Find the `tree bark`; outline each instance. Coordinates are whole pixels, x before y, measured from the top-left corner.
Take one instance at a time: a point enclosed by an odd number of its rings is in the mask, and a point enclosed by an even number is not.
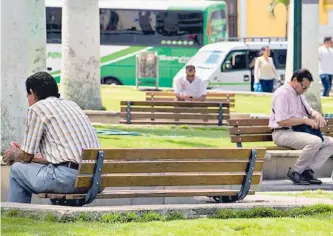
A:
[[[42,71],[46,69],[46,57],[45,4],[45,0],[2,0],[1,13],[1,106],[1,150],[2,152],[8,148],[10,141],[22,142],[26,126],[26,117],[28,106],[26,95],[25,81],[28,76],[38,71]]]
[[[82,109],[91,110],[100,110],[102,107],[100,91],[100,34],[98,0],[65,0],[62,12],[62,51],[61,74],[61,94],[63,98],[71,100],[77,103]]]

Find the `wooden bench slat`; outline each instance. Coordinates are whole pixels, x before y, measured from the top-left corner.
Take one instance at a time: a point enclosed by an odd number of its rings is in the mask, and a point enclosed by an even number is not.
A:
[[[272,130],[268,127],[235,127],[233,128],[229,128],[229,133],[234,135],[235,134],[271,134],[272,132]]]
[[[272,141],[272,135],[270,134],[266,134],[268,135],[232,135],[231,138],[231,142],[255,142],[268,141]]]
[[[136,125],[134,124],[147,125],[188,125],[204,125],[204,126],[208,125],[217,126],[219,122],[215,121],[203,121],[205,120],[199,121],[179,121],[173,120],[163,121],[159,121],[147,119],[148,120],[131,120],[131,124]],[[125,120],[120,120],[122,121],[118,121],[122,124],[127,124],[127,121]],[[222,125],[227,125],[227,120],[223,120],[222,123]]]
[[[265,148],[268,150],[294,150],[294,149],[286,147],[276,146],[269,146]]]
[[[178,113],[143,113],[131,112],[131,120],[148,118],[151,119],[196,119],[201,120],[205,119],[210,120],[217,120],[218,118],[218,114],[198,114]],[[120,112],[120,117],[125,118],[126,118],[127,114],[127,113],[122,112],[121,114]],[[228,114],[224,114],[223,117],[225,120],[229,119],[230,115]]]
[[[247,160],[241,161],[199,161],[181,161],[174,160],[170,161],[120,161],[104,162],[102,174],[111,173],[145,173],[168,172],[196,172],[199,170],[202,172],[239,172],[243,171],[245,172],[248,162]],[[93,174],[94,170],[95,162],[87,163],[83,162],[80,167],[79,174]],[[263,161],[258,161],[255,166],[255,171],[261,171],[263,165]]]
[[[329,126],[322,127],[321,130],[323,132],[329,133],[333,133],[333,125],[327,125]]]
[[[205,107],[201,108],[190,107],[192,108],[182,107],[132,107],[131,105],[131,112],[177,112],[187,113],[185,112],[194,113],[213,113],[218,114],[219,110],[219,108],[209,108]],[[223,107],[222,110],[223,114],[228,113],[230,109],[226,107]],[[127,107],[121,107],[121,113],[123,113],[127,112]]]
[[[257,126],[261,125],[264,126],[268,126],[269,122],[269,119],[265,118],[252,118],[248,119],[230,119],[229,122],[228,122],[230,126],[249,126],[253,125]]]
[[[237,185],[242,184],[244,177],[245,173],[235,174],[237,173],[188,173],[184,174],[174,173],[158,173],[154,174],[150,173],[151,174],[122,174],[102,175],[101,180],[100,187],[124,187],[131,186],[135,187],[152,186],[187,186],[210,185]],[[78,175],[76,181],[75,188],[85,188],[90,187],[92,177],[87,175]],[[252,180],[252,184],[259,184],[261,175],[262,174],[254,171]]]
[[[324,120],[326,120],[328,125],[333,125],[333,118],[327,118]]]
[[[131,107],[132,105],[137,106],[175,106],[175,104],[179,107],[210,107],[208,106],[215,107],[219,107],[220,102],[209,102],[203,101],[197,102],[193,101],[189,102],[181,101],[174,102],[176,101],[130,101]],[[229,107],[230,105],[231,104],[226,101],[225,102],[221,102],[223,107]],[[120,102],[121,106],[127,106],[128,102],[129,101],[122,101]]]
[[[171,92],[157,92],[147,91],[146,94],[146,96],[150,96],[148,97],[155,96],[159,97],[162,96],[171,97],[175,97],[175,96],[174,92],[170,91]],[[235,97],[235,94],[233,93],[229,93],[213,92],[207,92],[207,97],[221,97],[226,96],[231,97]]]
[[[208,98],[204,101],[209,102],[217,102],[226,101],[226,100],[230,103],[230,107],[234,107],[235,105],[235,99],[229,99],[226,97],[224,97],[219,99],[217,98]],[[173,101],[178,102],[175,99],[175,97],[170,98],[168,97],[159,97],[153,98],[149,97],[145,99],[147,100],[145,101]]]
[[[232,196],[238,194],[238,190],[218,189],[186,189],[182,190],[112,190],[104,191],[97,195],[96,199],[122,198],[127,198],[148,197],[180,197],[203,196]],[[65,199],[69,200],[74,199],[81,199],[85,198],[86,194],[58,194],[46,193],[42,193],[37,196],[41,198],[60,199]],[[248,195],[253,195],[254,191],[250,189]]]
[[[248,159],[250,155],[251,149],[233,148],[183,148],[175,149],[153,148],[147,149],[125,148],[116,148],[114,149],[104,149],[104,159],[107,160],[156,160],[161,159],[170,160],[201,159]],[[90,149],[88,150],[84,150],[82,154],[82,160],[96,160],[97,154],[99,149]],[[264,159],[266,150],[264,148],[256,148],[257,152],[257,159]]]

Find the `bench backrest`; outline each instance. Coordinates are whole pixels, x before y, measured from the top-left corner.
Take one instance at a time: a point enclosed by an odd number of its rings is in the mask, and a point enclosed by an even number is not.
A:
[[[229,102],[226,100],[221,100],[220,103],[214,102],[190,102],[168,101],[121,101],[120,123],[129,124],[177,124],[200,125],[226,125],[227,121],[230,117]]]
[[[233,93],[210,92],[209,92],[208,92],[206,97],[206,101],[213,102],[218,102],[227,100],[230,104],[230,108],[234,108],[235,106],[235,94]],[[159,92],[149,91],[147,92],[146,93],[146,101],[174,101],[176,98],[174,92]]]
[[[262,172],[265,149],[258,149],[254,150],[246,148],[195,148],[191,149],[103,149],[104,159],[100,184],[103,187],[128,187],[151,186],[188,186],[211,185],[241,185],[248,168],[250,159],[255,157],[255,162],[252,182],[253,186],[259,184]],[[84,149],[82,155],[82,161],[76,181],[75,188],[88,188],[91,184],[99,149]]]
[[[229,130],[231,141],[232,143],[253,142],[259,142],[272,141],[272,130],[268,126],[269,122],[269,118],[252,118],[248,119],[229,119],[228,123],[230,127]],[[326,118],[328,125],[322,128],[321,129],[324,135],[333,137],[333,118]]]

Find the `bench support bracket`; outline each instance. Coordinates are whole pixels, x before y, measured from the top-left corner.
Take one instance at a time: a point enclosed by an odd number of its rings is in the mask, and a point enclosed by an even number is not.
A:
[[[100,190],[101,177],[103,164],[104,160],[104,151],[99,151],[97,155],[94,171],[92,178],[92,182],[90,188],[87,193],[85,198],[83,199],[75,199],[71,200],[67,199],[51,199],[52,206],[53,205],[74,206],[82,206],[90,203],[95,199],[97,195]]]
[[[126,120],[127,124],[131,124],[131,102],[129,101],[127,102],[126,115]]]
[[[218,126],[222,126],[223,114],[223,109],[222,111],[223,105],[221,102],[219,105],[218,123]]]
[[[256,161],[257,153],[258,152],[254,149],[252,149],[247,166],[246,171],[242,184],[241,188],[239,192],[236,196],[229,196],[213,197],[214,200],[219,203],[223,203],[234,202],[239,200],[243,200],[249,192],[252,181],[253,173]]]

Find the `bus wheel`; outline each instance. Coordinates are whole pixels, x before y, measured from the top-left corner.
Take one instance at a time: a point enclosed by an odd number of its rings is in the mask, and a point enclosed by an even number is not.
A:
[[[122,85],[120,81],[118,79],[112,78],[105,78],[104,80],[104,84],[111,85]]]

